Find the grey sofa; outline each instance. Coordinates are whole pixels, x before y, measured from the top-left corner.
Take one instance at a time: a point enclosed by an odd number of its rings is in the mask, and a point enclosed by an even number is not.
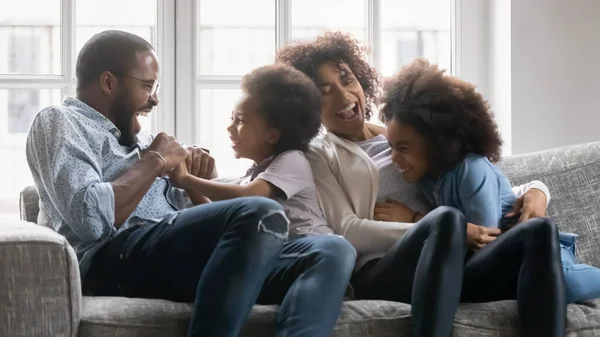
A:
[[[38,210],[38,199],[34,189],[28,187],[21,195],[22,217],[26,222],[18,222],[0,226],[0,336],[23,337],[54,336],[107,337],[156,337],[185,336],[192,305],[159,300],[109,297],[82,297],[76,257],[65,239],[49,229],[34,225]],[[538,178],[548,185],[553,194],[549,212],[563,230],[572,231],[580,234],[578,255],[585,262],[600,267],[600,148],[600,142],[573,146],[506,158],[501,165],[514,183],[519,184]],[[381,301],[347,301],[332,336],[345,336],[394,337],[411,335],[410,305]],[[490,303],[461,305],[454,322],[454,336],[517,336],[519,323],[514,300]],[[600,299],[580,305],[570,305],[568,309],[567,336],[600,336]],[[256,305],[249,318],[243,336],[272,336],[276,321],[278,307]]]

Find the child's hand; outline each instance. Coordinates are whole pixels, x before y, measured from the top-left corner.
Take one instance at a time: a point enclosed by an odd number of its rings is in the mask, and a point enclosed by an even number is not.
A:
[[[191,146],[193,147],[187,147],[188,155],[186,158],[187,168],[188,173],[199,178],[208,179],[212,179],[217,177],[215,162],[214,158],[206,151],[202,148]]]
[[[182,188],[184,188],[183,183],[185,179],[189,174],[187,167],[186,161],[182,161],[181,163],[168,173],[168,175],[175,187]]]
[[[469,223],[468,222],[467,227],[467,233],[466,242],[468,247],[474,250],[480,249],[497,238],[501,234],[501,230],[499,228],[491,227],[485,227]]]
[[[374,210],[374,220],[382,221],[395,222],[401,222],[408,223],[413,222],[413,218],[415,217],[415,212],[407,206],[400,202],[394,200],[388,199],[386,202],[376,203]]]

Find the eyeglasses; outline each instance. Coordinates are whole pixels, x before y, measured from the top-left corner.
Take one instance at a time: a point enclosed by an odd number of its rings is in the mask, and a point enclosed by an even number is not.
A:
[[[147,80],[138,78],[133,76],[126,75],[122,76],[125,77],[133,79],[143,83],[147,85],[149,90],[149,95],[151,96],[158,95],[160,87],[160,82],[155,80]]]

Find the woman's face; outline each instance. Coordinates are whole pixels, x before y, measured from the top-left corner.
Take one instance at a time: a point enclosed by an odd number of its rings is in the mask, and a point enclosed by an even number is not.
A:
[[[361,134],[364,128],[365,120],[365,96],[362,87],[348,65],[344,63],[338,64],[332,62],[328,62],[321,65],[318,70],[318,78],[317,83],[322,93],[321,121],[327,130],[343,138],[354,138]]]
[[[394,118],[388,125],[387,130],[388,138],[392,151],[392,160],[398,167],[406,181],[412,183],[416,182],[425,176],[429,170],[429,164],[426,140],[420,135],[419,135],[413,127],[406,125]]]

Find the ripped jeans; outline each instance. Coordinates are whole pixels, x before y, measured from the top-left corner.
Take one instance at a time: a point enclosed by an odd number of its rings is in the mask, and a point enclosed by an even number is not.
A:
[[[287,241],[288,222],[280,205],[268,198],[248,197],[196,206],[181,212],[172,224],[164,222],[128,228],[119,234],[97,253],[83,282],[84,292],[96,296],[116,296],[163,299],[179,302],[194,303],[195,309],[189,327],[188,337],[205,336],[233,337],[238,336],[254,303],[281,304],[278,335],[293,336],[329,336],[339,314],[346,284],[353,269],[355,257],[353,248],[345,239],[335,236],[316,236]]]

